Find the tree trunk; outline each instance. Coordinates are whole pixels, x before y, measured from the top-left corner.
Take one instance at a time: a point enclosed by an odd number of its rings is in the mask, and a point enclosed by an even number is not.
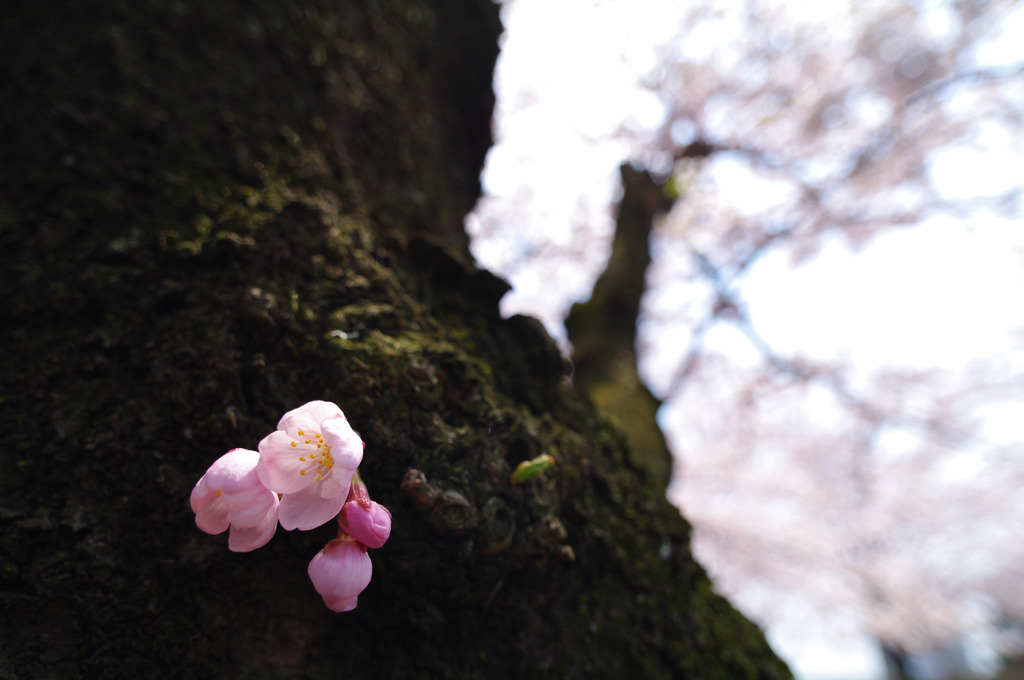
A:
[[[637,325],[650,257],[650,235],[655,219],[669,211],[674,201],[667,197],[663,187],[648,174],[624,165],[620,168],[623,186],[623,197],[619,204],[612,250],[607,268],[596,283],[590,300],[574,305],[565,324],[573,349],[573,381],[592,401],[602,415],[626,436],[628,460],[651,477],[652,481],[663,493],[672,478],[672,457],[657,421],[657,414],[662,402],[651,394],[639,377],[636,351]]]
[[[0,19],[0,112],[3,146],[0,174],[0,422],[5,436],[0,451],[0,676],[14,678],[537,678],[788,678],[755,627],[719,598],[690,554],[687,525],[653,485],[627,461],[624,442],[566,383],[564,361],[536,321],[497,315],[505,283],[471,266],[461,221],[476,199],[478,173],[490,140],[491,74],[497,50],[497,8],[488,0],[216,0],[84,0],[55,8],[46,2],[9,3]],[[372,553],[374,578],[352,613],[328,611],[306,577],[307,563],[335,531],[279,532],[269,545],[246,555],[228,552],[225,537],[200,533],[187,503],[191,488],[210,463],[232,447],[254,448],[285,411],[315,398],[338,402],[367,443],[361,475],[395,518],[390,542]],[[508,482],[515,464],[543,453],[554,455],[558,464],[519,487]],[[400,483],[412,469],[443,494],[431,508]]]
[[[900,649],[885,643],[881,643],[880,646],[885,664],[886,668],[886,674],[890,680],[909,680],[910,676],[907,670],[907,654]]]

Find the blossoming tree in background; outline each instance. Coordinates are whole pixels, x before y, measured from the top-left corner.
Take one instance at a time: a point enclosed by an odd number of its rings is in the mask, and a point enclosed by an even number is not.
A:
[[[1020,458],[1024,366],[1019,299],[1024,290],[1020,217],[1024,54],[1014,47],[1024,13],[1010,3],[826,3],[803,9],[789,2],[673,4],[593,3],[585,24],[601,39],[592,53],[582,44],[566,75],[525,76],[529,38],[517,44],[514,30],[541,9],[527,0],[518,0],[504,9],[511,33],[499,74],[499,145],[485,173],[491,193],[469,222],[477,256],[516,283],[505,309],[538,313],[556,334],[572,300],[584,296],[606,256],[617,161],[626,157],[664,176],[681,199],[655,231],[639,335],[640,367],[652,391],[668,403],[660,419],[679,462],[670,494],[695,526],[695,548],[724,591],[765,624],[796,630],[828,620],[836,634],[867,633],[893,656],[964,644],[1007,656],[1020,651],[1012,626],[1024,621],[1021,579],[1024,470]],[[551,199],[543,187],[517,185],[509,167],[549,164],[541,123],[561,132],[561,164],[578,163],[576,199]],[[572,134],[569,97],[582,99]],[[602,76],[586,76],[588,59]]]

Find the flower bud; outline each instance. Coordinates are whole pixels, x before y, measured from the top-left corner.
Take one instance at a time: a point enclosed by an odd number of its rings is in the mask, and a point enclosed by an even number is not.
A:
[[[356,607],[358,595],[366,588],[372,576],[372,564],[365,548],[354,540],[344,536],[331,541],[309,563],[308,574],[316,590],[320,594],[328,608],[336,612],[350,611]]]
[[[390,512],[383,506],[373,501],[367,500],[349,500],[344,506],[339,516],[339,521],[342,531],[368,548],[380,548],[387,540],[391,531],[392,520]]]

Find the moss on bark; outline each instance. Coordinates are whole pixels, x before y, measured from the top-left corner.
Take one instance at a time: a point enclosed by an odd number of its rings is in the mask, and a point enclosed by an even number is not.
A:
[[[716,596],[689,553],[687,524],[626,461],[623,440],[567,387],[557,349],[535,321],[499,318],[496,305],[506,285],[471,266],[461,220],[477,195],[477,175],[489,142],[490,78],[497,47],[497,9],[487,0],[233,1],[110,0],[72,3],[58,11],[44,3],[15,3],[0,19],[0,109],[4,147],[0,175],[0,429],[0,599],[7,624],[0,629],[0,676],[24,678],[360,677],[399,678],[609,677],[787,678],[757,629]],[[197,531],[187,501],[192,485],[215,458],[232,447],[254,447],[286,409],[318,397],[340,403],[368,444],[362,473],[373,494],[394,512],[394,534],[385,548],[373,552],[374,579],[352,614],[329,613],[306,580],[306,564],[334,531],[280,532],[268,546],[247,555],[227,552],[225,538]],[[514,464],[542,453],[555,455],[558,465],[518,488],[507,481]],[[404,480],[412,469],[440,494],[431,507]]]
[[[623,165],[620,169],[623,186],[623,197],[619,204],[612,250],[606,269],[596,283],[590,300],[574,305],[565,323],[573,348],[574,382],[593,402],[600,413],[625,434],[630,461],[646,473],[659,488],[666,489],[672,477],[672,457],[657,421],[657,413],[662,403],[651,394],[638,375],[636,345],[641,299],[646,288],[646,272],[651,261],[649,239],[655,220],[670,210],[674,200],[667,197],[662,186],[647,173]]]

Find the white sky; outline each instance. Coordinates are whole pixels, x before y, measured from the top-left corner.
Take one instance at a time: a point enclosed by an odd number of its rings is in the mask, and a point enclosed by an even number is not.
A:
[[[1024,231],[1019,224],[993,218],[978,226],[948,218],[936,218],[923,226],[903,231],[893,231],[878,237],[857,254],[843,241],[833,238],[814,259],[794,269],[783,251],[772,252],[757,263],[742,288],[754,324],[771,347],[786,355],[800,354],[823,361],[844,353],[859,365],[878,367],[894,364],[910,368],[946,367],[998,355],[1010,356],[1021,351],[1009,332],[1021,323],[1020,302],[1024,297]]]
[[[487,239],[474,238],[473,252],[482,265],[504,274],[538,239],[570,248],[581,237],[595,241],[577,261],[544,272],[526,268],[510,278],[514,289],[503,302],[503,312],[537,315],[557,338],[570,303],[584,297],[603,266],[613,225],[610,208],[619,195],[617,167],[665,117],[664,105],[637,81],[657,65],[690,4],[676,0],[514,0],[503,7],[505,28],[495,85],[499,99],[496,120],[497,143],[489,155],[482,179],[491,210],[508,213],[507,224]],[[1024,372],[1024,350],[1013,332],[1024,324],[1024,230],[1022,223],[985,215],[968,222],[938,217],[917,228],[889,232],[855,253],[839,238],[828,242],[818,255],[794,269],[788,252],[772,251],[754,265],[739,289],[758,333],[779,353],[822,359],[841,357],[867,369],[885,365],[950,368],[1001,355],[1008,370]],[[980,127],[972,144],[952,148],[931,160],[928,179],[950,198],[997,194],[1024,183],[1024,157],[1003,129]],[[882,678],[879,655],[871,644],[850,644],[842,655],[824,639],[796,638],[769,629],[769,638],[803,680]],[[786,203],[790,187],[758,180],[747,165],[726,154],[716,158],[706,172],[739,213],[755,214]],[[730,61],[738,56],[729,46],[743,30],[734,20],[739,3],[719,2],[718,11],[686,44],[687,56]],[[978,66],[996,67],[1024,62],[1024,5],[1003,23],[1000,35],[970,56]],[[875,3],[775,0],[770,2],[806,23],[842,30],[831,18],[853,6],[867,12]],[[997,441],[1024,441],[1024,405],[990,406],[988,436]],[[707,337],[707,345],[738,358],[756,355],[741,334],[721,326]],[[927,24],[938,47],[949,38],[956,16],[945,2],[928,2]],[[471,214],[466,223],[471,237],[479,233],[479,218]],[[667,290],[660,293],[679,300],[693,292]],[[953,99],[946,105],[970,110],[971,102]]]

